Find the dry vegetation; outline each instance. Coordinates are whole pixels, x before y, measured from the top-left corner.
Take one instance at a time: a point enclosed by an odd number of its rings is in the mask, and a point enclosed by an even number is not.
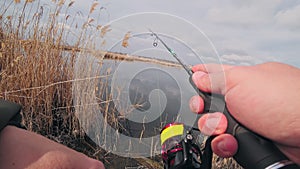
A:
[[[106,32],[110,30],[109,26],[105,26],[97,25],[96,21],[89,16],[97,9],[98,3],[92,3],[85,22],[81,23],[76,22],[76,18],[67,13],[75,1],[65,2],[64,0],[48,2],[55,6],[46,10],[44,5],[40,5],[40,1],[31,1],[27,0],[23,2],[15,0],[11,1],[2,2],[3,5],[0,10],[0,97],[9,100],[19,103],[23,106],[22,114],[24,118],[24,123],[28,130],[39,133],[51,139],[75,149],[104,162],[107,168],[115,168],[121,164],[133,166],[140,166],[143,161],[139,162],[135,160],[119,157],[104,151],[91,140],[86,135],[80,126],[77,118],[75,115],[75,108],[72,96],[72,88],[75,81],[91,80],[89,79],[75,79],[74,70],[75,59],[79,57],[82,52],[99,57],[94,48],[93,39],[89,32],[97,32],[99,37],[104,37]],[[70,31],[64,27],[67,25],[75,28],[77,33],[74,37]],[[72,35],[72,46],[67,45],[67,40]],[[105,90],[106,84],[99,91]],[[112,59],[110,54],[105,56]],[[109,115],[107,119],[113,119]]]
[[[77,48],[82,48],[85,41],[89,40],[87,33],[91,20],[88,15],[85,22],[79,29],[79,33],[72,47],[67,48],[67,53],[65,47],[67,36],[70,36],[70,32],[64,28],[64,24],[74,24],[73,27],[79,27],[72,17],[67,12],[74,2],[72,1],[67,4],[63,1],[58,1],[48,2],[55,4],[55,7],[46,12],[43,6],[40,5],[40,1],[28,1],[22,2],[16,1],[2,2],[4,4],[0,9],[0,93],[0,97],[9,100],[19,103],[23,106],[22,114],[24,118],[24,123],[28,130],[36,132],[56,141],[64,144],[95,158],[105,161],[104,156],[98,156],[104,152],[91,142],[81,129],[77,119],[74,115],[75,112],[72,97],[72,84],[74,81],[74,61],[79,56]],[[102,36],[105,32],[98,27],[97,30]],[[90,13],[94,11],[96,6],[92,5]],[[58,17],[63,13],[64,17]]]
[[[1,93],[1,97],[10,100],[17,102],[23,105],[23,114],[26,127],[30,130],[37,131],[45,135],[55,132],[54,122],[60,123],[56,125],[63,125],[68,124],[67,128],[77,128],[76,124],[70,115],[72,111],[71,83],[67,81],[73,78],[72,71],[73,61],[77,54],[69,52],[66,60],[62,55],[62,50],[56,47],[62,43],[63,30],[59,30],[56,19],[54,15],[48,17],[47,25],[43,25],[41,18],[42,13],[35,14],[31,17],[25,13],[26,9],[32,7],[31,1],[26,1],[23,7],[23,12],[19,13],[17,8],[8,10],[9,5],[1,8],[1,17],[0,38],[1,44],[0,51],[1,81],[0,85]],[[63,116],[62,121],[57,121],[58,116]],[[8,12],[14,11],[13,14]],[[14,2],[19,4],[19,1]]]
[[[96,11],[99,4],[93,3],[87,15],[86,20],[82,25],[78,25],[74,16],[67,13],[75,1],[53,0],[48,2],[56,5],[47,11],[38,0],[26,0],[25,2],[18,0],[4,2],[0,9],[0,97],[9,100],[19,103],[23,106],[22,114],[24,118],[24,123],[28,130],[39,133],[47,137],[84,153],[94,158],[104,161],[107,167],[114,166],[118,166],[120,163],[127,164],[145,165],[149,168],[157,168],[157,163],[146,162],[149,160],[138,160],[134,161],[115,156],[107,153],[92,142],[84,133],[80,127],[77,119],[74,114],[75,112],[72,96],[72,86],[74,81],[74,64],[82,49],[88,49],[93,51],[93,38],[87,33],[91,31],[98,32],[99,37],[103,37],[110,28],[106,26],[97,25],[96,21],[89,15]],[[66,25],[77,28],[78,34],[71,47],[67,45],[67,40],[72,33],[63,27]],[[114,59],[114,55],[105,55],[106,58]],[[227,161],[228,168],[232,167],[231,161]],[[126,38],[123,45],[128,45]]]

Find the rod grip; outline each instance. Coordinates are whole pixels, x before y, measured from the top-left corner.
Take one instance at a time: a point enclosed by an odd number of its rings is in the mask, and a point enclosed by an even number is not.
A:
[[[293,169],[299,169],[300,167],[296,164],[291,161],[276,147],[272,141],[253,132],[240,124],[230,113],[227,108],[224,97],[223,95],[203,92],[197,88],[192,79],[192,76],[190,76],[189,80],[193,87],[202,98],[204,101],[204,113],[208,113],[221,112],[226,116],[228,123],[226,133],[233,135],[236,139],[238,143],[238,148],[237,152],[234,156],[234,158],[240,165],[246,169],[276,169],[280,168]]]
[[[234,156],[234,159],[243,167],[247,169],[264,169],[266,168],[273,169],[269,167],[278,168],[284,168],[299,169],[299,166],[294,163],[287,158],[275,145],[272,141],[253,132],[242,125],[232,116],[228,110],[223,96],[218,94],[214,95],[206,95],[206,99],[205,106],[206,112],[223,112],[226,117],[228,122],[228,126],[226,132],[233,135],[236,139],[238,143],[238,148],[237,152]]]

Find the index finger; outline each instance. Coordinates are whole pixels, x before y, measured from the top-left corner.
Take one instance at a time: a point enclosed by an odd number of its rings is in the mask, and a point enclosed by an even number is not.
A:
[[[192,70],[193,72],[200,71],[207,73],[221,72],[232,68],[236,66],[231,65],[215,64],[211,63],[213,64],[202,64],[194,65],[192,68]]]

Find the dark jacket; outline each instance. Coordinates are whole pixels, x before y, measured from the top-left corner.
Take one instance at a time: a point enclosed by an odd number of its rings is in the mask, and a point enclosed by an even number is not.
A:
[[[12,119],[19,119],[17,123],[19,123],[20,118],[18,118],[22,116],[20,114],[21,108],[22,107],[18,104],[1,99],[0,100],[0,131],[7,125],[10,123],[16,123],[12,121],[14,120]]]

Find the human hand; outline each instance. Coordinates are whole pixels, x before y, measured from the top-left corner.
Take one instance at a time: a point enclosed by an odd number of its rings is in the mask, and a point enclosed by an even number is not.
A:
[[[300,165],[300,106],[299,102],[300,98],[300,70],[294,67],[285,64],[275,63],[266,63],[253,66],[236,66],[209,64],[203,65],[197,65],[192,68],[194,73],[192,78],[196,86],[202,91],[223,94],[229,111],[234,118],[249,129],[273,141],[276,146],[289,158]],[[236,152],[238,147],[237,142],[233,136],[225,133],[226,129],[226,120],[224,121],[223,114],[217,113],[203,115],[198,122],[199,129],[204,133],[210,133],[218,136],[212,141],[212,148],[215,153],[222,157],[232,157]],[[190,101],[190,107],[193,112],[202,113],[204,105],[203,100],[198,96],[194,96]],[[213,127],[208,125],[217,125],[208,123],[209,119],[218,117],[221,119],[219,123],[215,128],[215,132],[207,131]]]
[[[19,168],[34,169],[55,169],[59,168],[70,169],[68,168],[77,169],[104,169],[104,165],[99,161],[92,159],[81,153],[75,151],[67,147],[50,140],[40,135],[12,126],[7,126],[1,131],[0,136],[0,168],[19,169]]]

